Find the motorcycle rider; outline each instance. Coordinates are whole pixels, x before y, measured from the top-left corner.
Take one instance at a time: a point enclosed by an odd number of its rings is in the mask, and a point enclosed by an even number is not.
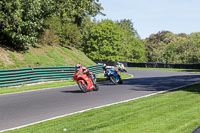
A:
[[[106,64],[102,64],[104,65],[102,66],[104,71],[105,74],[107,69],[106,67],[108,66]]]
[[[117,83],[118,81],[121,85],[122,83],[122,82],[119,74],[117,70],[114,69],[114,68],[110,66],[110,67],[105,64],[103,64],[103,67],[102,65],[104,72],[104,78],[105,76],[107,80],[110,80],[110,75],[114,76]]]
[[[111,69],[114,71],[116,70],[113,70],[112,68],[108,68],[106,64],[102,64],[104,65],[102,66],[104,71],[104,77],[108,78],[106,79],[109,80],[109,76],[108,75],[110,69],[111,71]]]
[[[92,75],[90,73],[89,68],[88,70],[85,66],[84,68],[80,63],[77,63],[75,66],[75,73],[77,73],[80,69],[83,73],[87,73],[85,74],[90,78],[92,78]]]
[[[124,64],[117,62],[117,65],[116,66],[119,71],[121,71],[125,70]]]
[[[124,68],[124,65],[121,63],[117,62],[117,67],[120,68]]]
[[[106,72],[107,74],[107,70],[112,70],[116,72],[118,71],[113,68],[115,67],[109,67],[108,65],[108,68],[106,64],[102,64],[104,65],[102,66],[105,74]]]

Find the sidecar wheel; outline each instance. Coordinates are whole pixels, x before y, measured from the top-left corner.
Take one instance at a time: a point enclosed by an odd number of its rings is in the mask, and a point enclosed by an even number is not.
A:
[[[79,87],[82,92],[85,93],[87,92],[87,87],[84,85],[86,84],[84,84],[80,81],[79,80],[78,85]]]

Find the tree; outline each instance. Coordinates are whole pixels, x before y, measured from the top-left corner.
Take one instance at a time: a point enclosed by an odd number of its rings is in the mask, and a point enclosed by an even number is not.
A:
[[[158,32],[157,34],[153,34],[148,38],[145,41],[145,45],[147,50],[148,60],[148,61],[153,62],[161,62],[166,63],[164,62],[173,63],[195,63],[200,62],[200,48],[199,50],[200,44],[200,33],[192,33],[189,35],[183,33],[177,34],[177,35],[170,32]]]
[[[55,16],[51,16],[53,17],[48,18],[45,23],[47,25],[51,32],[57,36],[58,36],[58,39],[60,43],[60,45],[65,46],[69,46],[76,47],[80,42],[82,38],[82,36],[80,30],[77,26],[78,25],[69,22],[67,23],[63,23],[61,22],[59,17]]]
[[[98,0],[64,0],[56,0],[54,4],[55,4],[56,10],[57,15],[61,17],[62,22],[71,22],[77,24],[79,26],[81,26],[83,19],[89,16],[95,17],[94,16],[98,15],[96,14],[100,14],[105,15],[100,11],[103,10],[103,9],[101,5]]]
[[[144,43],[146,47],[148,62],[168,62],[168,57],[167,57],[168,55],[166,51],[166,48],[169,43],[175,38],[175,35],[172,33],[168,31],[162,31],[155,34],[151,34],[149,38],[145,39]]]
[[[110,20],[104,20],[100,22],[99,22],[91,29],[88,37],[86,42],[87,46],[84,49],[84,51],[91,59],[95,60],[112,61],[139,61],[145,61],[145,52],[144,45],[141,41],[134,38],[133,34],[132,33],[131,35],[129,30],[123,28],[116,23]]]
[[[101,11],[103,9],[98,1],[99,0],[42,0],[0,0],[0,23],[1,27],[0,28],[1,38],[3,38],[10,41],[12,45],[16,47],[33,46],[38,39],[40,34],[44,31],[45,27],[44,22],[47,18],[55,15],[59,16],[62,25],[61,26],[62,30],[67,34],[63,35],[65,39],[64,40],[68,39],[66,43],[70,44],[75,42],[80,38],[75,36],[80,33],[79,28],[81,25],[83,19],[89,16],[94,16],[98,14],[102,14]]]
[[[128,31],[131,36],[134,36],[134,38],[140,39],[140,37],[136,29],[134,29],[133,24],[133,22],[129,19],[125,19],[115,22],[122,28],[127,31]]]
[[[50,2],[47,0],[43,0],[39,1],[33,0],[35,1],[29,0],[20,0],[10,1],[2,0],[0,3],[1,10],[0,11],[0,21],[1,25],[0,30],[5,39],[10,40],[12,44],[16,47],[21,47],[34,45],[34,42],[37,41],[39,35],[42,30],[43,32],[43,25],[44,19],[48,17],[52,12],[52,9],[47,6],[43,5],[46,3],[43,1]]]

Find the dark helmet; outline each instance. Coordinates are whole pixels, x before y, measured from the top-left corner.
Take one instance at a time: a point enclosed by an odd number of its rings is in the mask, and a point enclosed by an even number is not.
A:
[[[75,66],[76,69],[78,69],[82,67],[83,66],[79,63],[78,62]]]

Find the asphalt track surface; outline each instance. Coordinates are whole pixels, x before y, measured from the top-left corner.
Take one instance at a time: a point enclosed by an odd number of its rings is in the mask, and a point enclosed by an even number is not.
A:
[[[174,88],[193,83],[200,81],[200,74],[181,72],[151,70],[133,69],[129,69],[127,73],[133,74],[134,78],[124,80],[124,85],[114,85],[110,82],[104,82],[98,83],[100,88],[98,92],[81,93],[78,87],[79,86],[62,87],[54,89],[42,90],[30,92],[12,94],[4,95],[0,95],[0,131],[24,125],[40,121],[54,117],[63,115],[87,109],[105,105],[139,97]]]

